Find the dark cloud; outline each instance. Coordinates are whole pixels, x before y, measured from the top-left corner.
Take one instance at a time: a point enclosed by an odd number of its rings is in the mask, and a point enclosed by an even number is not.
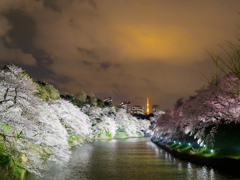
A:
[[[92,62],[86,61],[82,61],[83,64],[87,66],[92,66],[94,64]]]
[[[7,1],[0,1],[0,64],[6,64],[12,62],[24,68],[34,79],[45,80],[53,84],[63,92],[75,93],[82,90],[88,93],[93,92],[100,98],[112,96],[116,104],[122,100],[128,100],[135,104],[145,106],[147,96],[150,100],[150,105],[159,104],[163,110],[172,106],[177,99],[193,95],[195,90],[207,84],[202,79],[201,72],[210,78],[214,66],[205,50],[207,49],[218,55],[223,55],[215,44],[224,40],[228,40],[235,43],[235,35],[240,33],[237,25],[239,18],[238,12],[240,5],[240,0],[224,1],[208,1],[204,3],[200,1],[185,0],[184,3],[176,1],[161,1],[123,0],[119,1],[107,0],[96,1],[90,0],[16,0],[12,3]]]
[[[105,62],[101,62],[100,64],[99,62],[100,68],[98,68],[99,71],[103,71],[101,70],[106,71],[110,69],[108,68],[114,67],[112,68],[117,69],[121,68],[121,65],[118,63]]]
[[[62,12],[57,5],[57,4],[56,0],[44,0],[44,7],[50,8],[55,11],[60,12]]]
[[[107,62],[102,62],[104,63],[100,63],[100,67],[104,70],[106,71],[107,69],[111,67],[111,63]]]
[[[51,65],[53,61],[45,51],[41,49],[35,48],[34,41],[34,37],[35,39],[37,29],[35,19],[27,13],[22,10],[16,9],[11,9],[3,13],[3,15],[8,21],[12,27],[7,33],[8,36],[11,40],[11,42],[3,41],[6,46],[6,47],[17,48],[21,49],[24,53],[28,53],[32,54],[34,58],[36,58],[37,61],[41,68]]]
[[[119,68],[122,66],[118,63],[104,62],[97,62],[93,61],[95,62],[84,60],[80,62],[82,62],[82,64],[84,64],[86,66],[90,67],[90,68],[95,70],[99,72],[106,71],[110,68],[112,67],[115,68]]]
[[[97,6],[94,0],[89,0],[89,4],[96,9],[97,9]]]
[[[27,13],[21,10],[17,9],[10,9],[7,11],[2,13],[3,15],[8,21],[12,27],[8,32],[7,34],[12,40],[12,42],[8,44],[9,46],[16,47],[20,48],[23,52],[33,52],[33,48],[34,44],[33,41],[36,34],[36,23],[34,19]]]
[[[77,47],[77,49],[84,57],[84,55],[87,56],[94,57],[92,58],[97,59],[97,56],[94,51],[88,50],[83,48]]]
[[[36,23],[33,17],[29,14],[20,9],[10,9],[5,11],[1,13],[8,21],[12,28],[7,31],[7,36],[2,37],[1,39],[6,48],[13,49],[20,49],[22,52],[30,54],[37,60],[37,66],[35,67],[29,66],[21,63],[21,62],[17,63],[17,56],[16,58],[16,62],[13,63],[17,65],[24,69],[30,74],[33,79],[40,80],[49,80],[53,85],[57,86],[57,83],[68,83],[73,79],[63,75],[59,75],[55,73],[50,69],[48,67],[53,63],[53,59],[43,50],[35,47],[34,40],[36,36],[37,30]],[[43,5],[52,5],[52,9],[54,4],[49,3]],[[6,41],[8,36],[12,41]],[[8,63],[3,62],[2,65]]]

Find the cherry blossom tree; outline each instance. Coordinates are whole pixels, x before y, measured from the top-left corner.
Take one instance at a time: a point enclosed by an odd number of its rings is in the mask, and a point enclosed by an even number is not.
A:
[[[141,130],[145,131],[149,129],[150,123],[149,121],[145,120],[139,120],[128,113],[126,113],[126,110],[122,109],[120,109],[118,113],[116,115],[115,119],[117,124],[119,128],[125,131],[125,133],[129,135],[130,136],[137,137],[137,132],[141,133]]]
[[[138,137],[137,133],[141,133],[141,129],[145,131],[149,129],[150,123],[149,121],[145,120],[138,120],[134,117],[126,112],[126,110],[122,109],[120,109],[117,113],[114,107],[107,107],[103,108],[86,106],[81,110],[86,113],[87,113],[93,124],[93,135],[96,137],[103,138],[105,134],[107,134],[111,137],[113,137],[116,135],[116,131],[120,128],[126,134],[131,137]]]
[[[140,121],[123,111],[116,112],[115,107],[107,107],[103,108],[86,105],[81,109],[69,102],[64,100],[55,100],[51,99],[44,101],[38,97],[38,87],[28,75],[20,68],[10,64],[0,71],[0,144],[1,152],[9,156],[18,167],[25,169],[32,173],[40,175],[39,169],[44,169],[44,161],[54,161],[58,163],[68,162],[71,154],[70,147],[77,145],[94,138],[106,138],[104,137],[114,138],[118,129],[121,128],[130,136],[137,136],[136,134],[142,130],[147,130],[150,124],[149,121],[143,120]]]
[[[172,138],[180,137],[184,134],[188,134],[189,133],[195,137],[200,145],[202,145],[205,143],[209,144],[213,147],[214,140],[214,136],[217,131],[218,124],[222,123],[235,122],[235,123],[239,122],[240,109],[239,104],[239,95],[229,94],[224,92],[230,92],[232,88],[232,81],[240,84],[240,81],[236,78],[234,74],[230,74],[219,79],[217,83],[220,88],[217,87],[210,84],[205,88],[198,90],[196,95],[184,100],[182,99],[178,100],[175,104],[173,108],[169,110],[157,120],[157,125],[155,129],[155,135],[164,135],[165,137]],[[209,127],[212,127],[209,133],[207,135],[205,130]]]
[[[5,69],[0,71],[0,90],[0,137],[1,137],[0,141],[3,142],[2,148],[3,152],[11,157],[14,163],[18,166],[26,169],[30,172],[38,174],[38,169],[43,168],[42,164],[46,158],[55,161],[68,161],[70,153],[66,137],[67,133],[46,103],[44,103],[38,98],[34,96],[36,89],[35,83],[32,80],[22,69],[12,65],[5,67]],[[19,156],[26,156],[25,161],[17,164],[16,157]]]
[[[84,113],[76,106],[69,102],[64,100],[58,100],[54,103],[56,104],[51,104],[51,107],[61,123],[68,133],[68,141],[73,145],[77,145],[84,142],[84,141],[89,140],[92,138],[92,131],[91,126],[92,124],[89,117]]]

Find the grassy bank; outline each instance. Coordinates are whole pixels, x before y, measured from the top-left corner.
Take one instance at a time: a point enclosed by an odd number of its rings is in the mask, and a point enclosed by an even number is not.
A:
[[[22,158],[15,158],[15,160],[14,160],[8,155],[2,152],[0,152],[0,180],[21,180],[25,179],[26,174],[26,170],[22,168],[19,166],[17,165],[22,162],[20,162],[18,161]],[[15,156],[18,157],[18,155]]]
[[[228,122],[227,121],[217,125],[215,124],[210,125],[206,128],[204,133],[205,139],[209,135],[211,130],[213,127],[217,127],[217,131],[214,135],[213,139],[213,143],[209,142],[210,143],[204,143],[201,147],[198,142],[198,138],[194,138],[195,134],[190,135],[190,133],[188,134],[183,134],[179,135],[175,138],[170,139],[166,139],[163,134],[161,137],[157,136],[155,136],[153,140],[161,142],[167,145],[171,148],[178,149],[181,151],[192,151],[196,154],[198,154],[204,156],[212,156],[218,158],[227,158],[225,157],[239,159],[240,157],[240,123]]]
[[[221,151],[212,149],[207,147],[206,145],[201,147],[199,147],[199,145],[195,143],[191,143],[175,141],[164,141],[164,139],[152,138],[152,142],[164,149],[170,153],[181,159],[200,164],[219,168],[223,169],[234,170],[238,170],[240,166],[240,160],[239,156],[233,156],[234,154],[231,156],[227,156],[220,153]]]

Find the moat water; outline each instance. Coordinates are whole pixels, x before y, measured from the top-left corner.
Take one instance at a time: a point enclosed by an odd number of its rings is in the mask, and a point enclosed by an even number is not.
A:
[[[31,180],[41,179],[48,180],[162,180],[186,180],[190,179],[197,180],[221,180],[240,179],[240,173],[235,173],[204,166],[181,160],[171,155],[171,154],[160,148],[150,141],[150,138],[129,138],[131,139],[109,140],[94,141],[90,143],[86,143],[79,147],[73,148],[72,156],[70,160],[67,164],[59,165],[53,163],[48,165],[48,171],[42,173],[44,177],[40,178],[32,175],[26,179]]]

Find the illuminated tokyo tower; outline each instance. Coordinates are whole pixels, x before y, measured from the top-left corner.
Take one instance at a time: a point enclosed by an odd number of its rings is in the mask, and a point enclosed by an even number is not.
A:
[[[149,98],[147,98],[147,107],[146,112],[148,116],[149,114]]]

